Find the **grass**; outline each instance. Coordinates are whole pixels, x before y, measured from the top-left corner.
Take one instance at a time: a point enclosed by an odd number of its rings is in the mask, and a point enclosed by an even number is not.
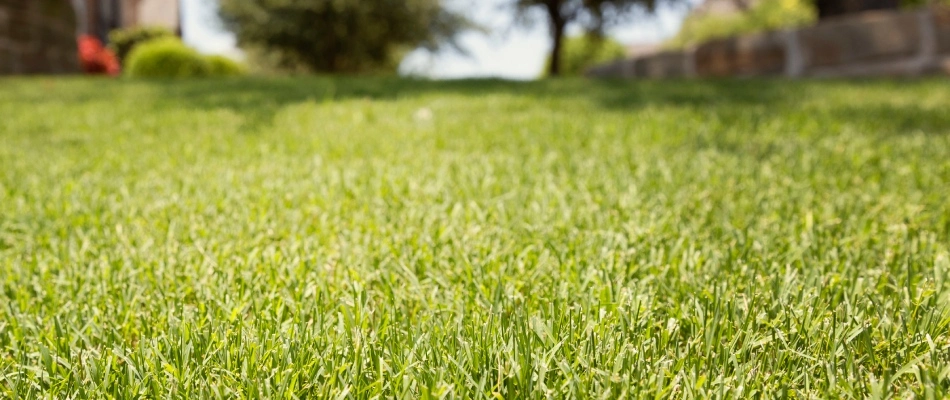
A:
[[[383,78],[198,80],[184,83],[61,79],[0,79],[0,397],[91,398],[749,398],[946,398],[950,393],[950,84],[944,80],[873,82],[591,82],[576,80],[524,83],[493,81],[426,82]]]

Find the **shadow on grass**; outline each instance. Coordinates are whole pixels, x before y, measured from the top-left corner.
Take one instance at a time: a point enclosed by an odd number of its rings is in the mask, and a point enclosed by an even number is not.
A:
[[[678,81],[656,82],[598,81],[576,79],[523,82],[492,79],[437,81],[391,78],[317,77],[299,78],[281,78],[195,81],[190,82],[154,81],[145,83],[159,93],[161,98],[182,106],[203,109],[228,109],[246,116],[248,130],[266,126],[280,109],[287,105],[308,101],[334,101],[365,98],[376,100],[392,100],[436,93],[475,96],[505,94],[549,99],[586,97],[609,110],[634,110],[648,106],[701,107],[740,107],[761,104],[778,104],[791,98],[781,92],[789,86],[778,82],[764,82],[751,87],[747,82],[727,81]]]
[[[789,96],[781,91],[790,87],[787,83],[776,81],[745,82],[739,81],[666,81],[633,82],[629,81],[554,80],[526,82],[486,79],[435,81],[392,78],[333,78],[309,77],[305,78],[290,78],[194,81],[185,83],[152,81],[150,85],[160,88],[164,94],[199,106],[226,107],[238,110],[258,107],[260,101],[284,104],[310,100],[342,100],[352,98],[368,98],[378,100],[388,100],[434,93],[447,93],[474,96],[493,94],[512,94],[537,97],[592,97],[607,108],[634,108],[654,104],[665,104],[679,106],[700,106],[714,104],[730,106],[773,103]]]
[[[889,102],[887,94],[892,92],[907,97],[922,91],[943,91],[950,99],[950,86],[943,80],[887,81],[801,81],[773,80],[717,80],[629,81],[572,79],[522,82],[493,79],[435,81],[385,77],[287,77],[192,81],[188,82],[154,81],[142,82],[161,99],[181,106],[200,109],[229,109],[246,117],[243,130],[250,132],[271,124],[274,114],[287,105],[308,101],[334,101],[365,98],[376,100],[393,100],[437,93],[476,96],[504,94],[550,99],[587,98],[606,110],[632,111],[651,106],[701,109],[715,114],[726,120],[746,118],[750,112],[779,115],[790,110],[803,110],[802,103],[808,101],[815,103],[828,93],[849,92],[854,100],[827,101],[816,107],[812,117],[847,123],[865,131],[891,134],[920,132],[945,134],[950,131],[950,114],[942,108],[925,107],[914,101]],[[865,93],[871,93],[873,98],[862,98]]]

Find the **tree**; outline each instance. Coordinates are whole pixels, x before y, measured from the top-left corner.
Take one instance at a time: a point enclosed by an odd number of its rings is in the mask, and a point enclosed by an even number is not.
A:
[[[525,19],[532,10],[539,9],[543,12],[548,25],[552,45],[547,72],[549,76],[560,76],[564,40],[567,27],[571,24],[579,24],[592,35],[603,35],[604,29],[620,22],[637,10],[653,11],[659,0],[515,0],[514,4],[518,13]]]
[[[277,55],[281,63],[302,65],[315,72],[347,73],[394,71],[403,53],[421,46],[430,49],[448,45],[457,47],[454,39],[460,31],[470,26],[467,19],[444,8],[439,0],[220,0],[220,14],[226,26],[235,32],[240,45],[263,50],[271,56]]]

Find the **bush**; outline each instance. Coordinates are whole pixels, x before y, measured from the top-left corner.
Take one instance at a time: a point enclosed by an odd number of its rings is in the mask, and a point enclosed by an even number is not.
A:
[[[176,36],[173,32],[163,27],[133,27],[114,30],[109,34],[110,48],[118,57],[122,63],[126,63],[126,58],[138,44],[158,39],[175,38]]]
[[[246,74],[246,68],[241,64],[227,57],[218,55],[207,56],[206,59],[210,68],[210,75],[215,76],[240,76]]]
[[[567,37],[563,44],[561,64],[561,72],[562,76],[581,75],[590,67],[624,58],[626,54],[626,49],[622,44],[610,38],[590,35]],[[550,54],[544,63],[545,67],[550,64]],[[541,74],[546,77],[547,70]]]
[[[274,57],[278,67],[332,73],[394,73],[398,67],[402,50],[422,47],[431,50],[447,45],[459,45],[456,40],[459,33],[473,25],[466,17],[444,5],[442,0],[219,0],[220,14],[225,25],[236,34],[239,43],[264,49],[268,58]],[[250,64],[257,66],[253,57]]]
[[[725,16],[719,15],[691,16],[685,20],[679,33],[667,43],[667,47],[674,48],[683,48],[700,44],[710,40],[727,37],[809,25],[817,20],[817,13],[811,0],[761,0],[745,12]]]
[[[175,78],[202,77],[211,75],[212,69],[209,61],[195,50],[188,47],[178,39],[157,39],[139,45],[129,54],[126,69],[129,76],[139,78]]]

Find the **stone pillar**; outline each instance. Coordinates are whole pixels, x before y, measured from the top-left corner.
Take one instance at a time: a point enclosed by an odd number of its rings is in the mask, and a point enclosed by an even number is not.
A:
[[[804,60],[803,52],[799,38],[798,31],[794,29],[790,29],[781,33],[784,39],[785,55],[786,53],[784,74],[788,77],[794,78],[801,77],[804,72]]]

